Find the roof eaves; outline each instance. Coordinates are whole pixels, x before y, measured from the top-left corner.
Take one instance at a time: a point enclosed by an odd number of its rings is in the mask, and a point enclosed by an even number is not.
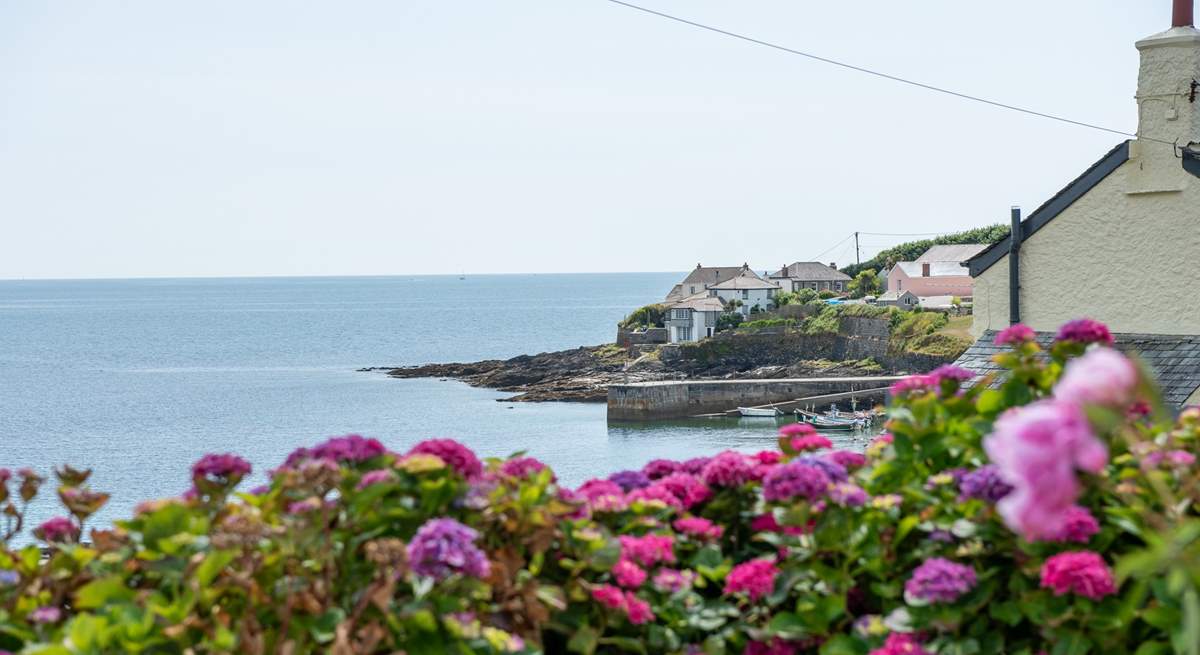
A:
[[[1022,241],[1026,240],[1082,197],[1129,159],[1129,148],[1130,140],[1126,140],[1120,143],[1078,177],[1039,207],[1021,223]],[[963,263],[968,267],[971,277],[977,277],[1007,254],[1011,240],[1011,236],[993,244],[985,250]]]

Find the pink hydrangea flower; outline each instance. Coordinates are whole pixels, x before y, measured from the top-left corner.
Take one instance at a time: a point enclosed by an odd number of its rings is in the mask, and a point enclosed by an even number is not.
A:
[[[934,385],[940,385],[944,383],[955,383],[956,385],[970,380],[976,375],[971,371],[961,367],[950,364],[945,364],[938,367],[928,374],[931,381]]]
[[[706,484],[716,487],[733,487],[738,486],[750,480],[752,475],[752,466],[745,455],[732,451],[725,451],[712,458],[702,471],[701,478]]]
[[[653,620],[655,616],[649,603],[639,598],[632,592],[626,592],[625,597],[625,608],[628,620],[635,625],[640,625]]]
[[[1124,355],[1110,348],[1094,348],[1083,355],[1068,362],[1062,376],[1054,387],[1054,395],[1057,400],[1064,402],[1122,407],[1130,403],[1138,382],[1138,371],[1132,361]]]
[[[1040,401],[1006,412],[995,423],[993,433],[984,439],[984,447],[1005,481],[1015,489],[997,503],[998,510],[1010,527],[1031,540],[1052,538],[1060,532],[1067,511],[1074,503],[1079,493],[1079,484],[1075,476],[1076,468],[1097,474],[1107,463],[1107,448],[1094,435],[1081,409],[1076,405],[1051,401]]]
[[[811,425],[806,423],[791,423],[780,428],[778,432],[781,436],[794,438],[799,437],[815,435],[817,430]]]
[[[680,464],[672,460],[662,459],[654,459],[643,466],[642,471],[650,480],[657,480],[680,470]]]
[[[1014,345],[1025,342],[1036,340],[1036,334],[1034,330],[1026,325],[1018,323],[1006,328],[998,333],[994,341],[995,345],[999,346]]]
[[[534,474],[539,473],[546,468],[546,465],[538,459],[531,457],[517,457],[508,460],[503,463],[500,468],[501,473],[508,476],[520,479],[526,478]]]
[[[34,531],[35,536],[49,543],[67,543],[77,541],[80,535],[80,530],[70,519],[63,517],[53,517],[40,524]]]
[[[1149,470],[1165,465],[1171,468],[1187,468],[1191,466],[1195,463],[1196,459],[1194,455],[1186,451],[1180,450],[1173,450],[1169,451],[1157,451],[1149,453],[1142,458],[1140,466],[1144,470]]]
[[[653,486],[661,487],[669,491],[679,499],[685,509],[690,509],[708,500],[712,495],[711,489],[698,478],[691,474],[681,472],[669,475],[659,479]]]
[[[251,464],[246,460],[232,453],[223,454],[207,454],[192,465],[192,475],[212,481],[230,482],[234,483],[251,472]]]
[[[1077,505],[1071,507],[1064,513],[1059,533],[1051,540],[1059,542],[1069,542],[1086,544],[1090,538],[1099,532],[1100,527],[1098,522],[1088,509]]]
[[[798,452],[806,452],[832,448],[832,443],[828,438],[814,434],[805,436],[797,437],[792,439],[791,444],[792,449]]]
[[[864,505],[868,499],[867,493],[860,487],[851,483],[843,482],[831,485],[828,494],[831,501],[836,504],[843,507],[858,507]]]
[[[620,586],[633,589],[640,587],[645,581],[647,577],[647,572],[628,559],[621,558],[613,567],[611,571],[614,579]]]
[[[675,562],[674,545],[674,537],[670,535],[647,534],[641,537],[623,535],[619,537],[622,557],[627,558],[645,567],[651,567],[660,562],[671,563]]]
[[[847,470],[853,470],[865,466],[867,460],[865,454],[843,450],[836,450],[823,456],[823,458],[837,464]]]
[[[335,462],[352,463],[359,463],[384,454],[388,451],[378,440],[366,438],[359,435],[349,435],[340,437],[334,437],[312,448],[301,448],[292,452],[285,461],[284,468],[292,468],[306,460],[330,460]]]
[[[882,647],[874,650],[870,651],[869,655],[932,655],[930,652],[924,649],[919,641],[911,634],[894,632],[890,634]]]
[[[977,582],[977,577],[973,568],[942,558],[935,557],[925,561],[915,570],[905,585],[905,591],[908,596],[930,602],[953,602],[974,588]]]
[[[935,381],[928,375],[913,375],[904,378],[893,383],[889,389],[889,394],[894,397],[901,397],[909,394],[923,392],[927,391],[935,385]]]
[[[394,474],[389,469],[378,469],[366,473],[362,477],[356,487],[357,490],[362,490],[374,485],[390,482],[396,479]]]
[[[662,592],[675,593],[691,586],[695,578],[695,574],[691,571],[681,571],[674,569],[664,567],[659,569],[655,574],[652,581],[653,586],[658,590]]]
[[[716,525],[710,520],[699,517],[686,517],[675,520],[673,527],[679,532],[703,539],[715,540],[720,538],[724,531],[723,526]]]
[[[800,651],[800,645],[808,645],[803,642],[795,642],[784,640],[777,637],[768,642],[755,641],[751,641],[747,643],[743,651],[742,655],[797,655]]]
[[[588,499],[593,499],[600,496],[622,496],[624,492],[619,485],[612,481],[601,479],[591,479],[582,484],[576,491],[584,497]]]
[[[56,623],[62,619],[62,612],[60,608],[53,606],[43,606],[35,609],[29,613],[27,617],[30,622],[40,624]]]
[[[677,496],[666,487],[657,483],[650,486],[632,491],[626,495],[626,502],[631,503],[639,500],[645,502],[653,503],[657,502],[677,510],[683,510],[684,506]]]
[[[758,464],[765,465],[771,465],[778,464],[782,459],[782,452],[771,450],[764,450],[756,453],[751,456]]]
[[[774,562],[766,559],[756,559],[735,566],[727,575],[724,590],[725,595],[741,592],[747,593],[751,600],[756,600],[770,593],[773,589],[778,570]]]
[[[613,609],[625,609],[625,596],[621,589],[615,586],[605,584],[593,588],[591,594],[594,600],[603,606]]]
[[[1101,556],[1092,551],[1063,552],[1051,557],[1042,565],[1040,583],[1042,587],[1052,590],[1056,596],[1072,593],[1096,600],[1115,593],[1116,589],[1111,571]]]
[[[438,457],[465,478],[470,479],[479,475],[483,469],[482,463],[471,450],[462,444],[452,439],[431,439],[417,443],[407,454],[430,454]]]
[[[712,459],[709,457],[699,457],[686,460],[680,463],[678,471],[699,476],[703,470]]]
[[[781,526],[776,520],[772,512],[754,516],[751,521],[750,527],[753,532],[772,532],[785,534],[794,536],[804,534],[805,530],[800,526]]]
[[[1112,345],[1114,340],[1107,326],[1097,321],[1085,318],[1070,321],[1061,326],[1056,337],[1056,341],[1068,341],[1085,344],[1096,343],[1107,345]]]

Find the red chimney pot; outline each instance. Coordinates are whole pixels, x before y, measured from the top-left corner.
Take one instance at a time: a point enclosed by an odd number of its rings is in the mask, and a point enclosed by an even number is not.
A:
[[[1173,7],[1173,18],[1172,27],[1194,26],[1194,0],[1174,0]]]

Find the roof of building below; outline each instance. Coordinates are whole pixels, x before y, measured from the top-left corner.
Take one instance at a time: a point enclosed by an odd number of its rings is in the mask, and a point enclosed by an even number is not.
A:
[[[771,274],[771,278],[786,278],[805,281],[850,281],[851,277],[844,273],[819,262],[795,262]]]
[[[955,296],[947,295],[939,295],[935,296],[919,296],[920,306],[927,308],[943,308],[952,307]]]
[[[1200,335],[1162,335],[1119,333],[1114,335],[1117,348],[1125,352],[1137,354],[1154,372],[1162,389],[1164,400],[1170,407],[1181,408],[1200,386]],[[997,331],[988,331],[954,362],[981,375],[1004,370],[993,361],[993,356],[1008,349],[993,344]],[[1047,349],[1056,335],[1049,332],[1039,332],[1036,340]]]
[[[928,277],[940,277],[969,276],[969,269],[956,261],[934,261],[930,262],[897,262],[895,268],[901,269],[909,278],[923,277],[923,268],[927,263],[931,269]]]
[[[717,284],[708,286],[712,290],[745,290],[768,289],[779,289],[779,285],[774,283],[763,280],[756,276],[738,276]]]
[[[896,301],[906,295],[913,295],[911,291],[905,290],[901,291],[891,290],[893,291],[888,291],[878,296],[876,301]]]
[[[724,311],[724,304],[719,298],[713,297],[704,292],[692,295],[677,303],[670,305],[668,309],[690,309],[694,311]]]
[[[931,247],[914,261],[918,262],[954,262],[959,263],[964,262],[987,249],[990,244],[956,244],[952,245],[936,245]]]

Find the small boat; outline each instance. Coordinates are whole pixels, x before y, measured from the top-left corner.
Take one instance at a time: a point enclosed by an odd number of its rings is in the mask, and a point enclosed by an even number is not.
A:
[[[796,409],[796,415],[799,420],[809,424],[821,430],[840,430],[847,431],[867,429],[872,422],[865,418],[856,418],[833,415],[820,415]]]
[[[744,417],[776,417],[782,415],[782,411],[776,408],[759,408],[739,407],[738,410],[739,414]]]

